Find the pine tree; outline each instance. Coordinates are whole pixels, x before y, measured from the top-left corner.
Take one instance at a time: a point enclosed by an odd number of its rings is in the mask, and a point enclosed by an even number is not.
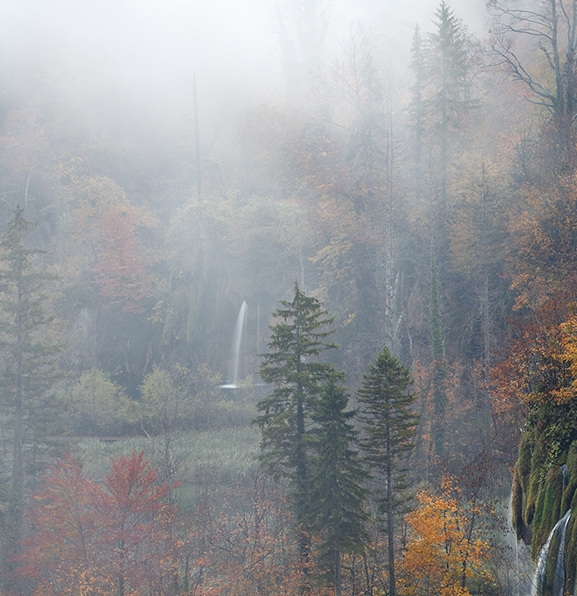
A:
[[[449,134],[458,128],[467,109],[474,105],[469,96],[470,92],[468,57],[464,34],[459,20],[449,6],[443,0],[435,14],[435,32],[430,35],[428,40],[427,57],[428,84],[432,90],[430,99],[432,124],[431,129],[439,145],[439,217],[443,218],[447,203],[448,170],[449,164]]]
[[[6,418],[5,433],[12,438],[10,452],[5,454],[5,460],[10,462],[7,473],[10,478],[5,513],[3,540],[3,559],[4,583],[7,583],[8,561],[16,550],[21,528],[27,478],[37,471],[39,453],[45,450],[47,434],[51,433],[51,425],[58,407],[51,390],[59,374],[58,359],[60,348],[52,339],[51,317],[48,306],[47,285],[54,277],[37,267],[34,260],[43,251],[23,245],[25,235],[35,226],[24,218],[22,209],[18,206],[0,243],[0,399]]]
[[[367,491],[362,485],[368,476],[359,458],[359,453],[354,447],[359,436],[352,422],[356,411],[346,410],[349,399],[345,388],[340,384],[338,375],[331,375],[319,398],[316,410],[311,419],[318,425],[311,432],[311,443],[313,454],[311,465],[310,517],[312,527],[320,538],[318,549],[320,562],[328,570],[328,574],[335,586],[337,596],[341,595],[341,553],[361,552],[367,539],[364,523],[366,516],[363,506]]]
[[[367,463],[382,482],[382,486],[374,496],[385,521],[385,527],[388,537],[388,554],[389,596],[396,596],[394,524],[395,515],[399,505],[403,502],[403,491],[407,488],[405,464],[407,454],[415,447],[412,441],[419,419],[413,412],[412,407],[416,396],[408,391],[411,382],[409,369],[401,364],[388,347],[384,347],[365,375],[358,393],[363,434],[363,438],[361,443]]]
[[[261,431],[261,461],[267,471],[276,479],[285,478],[289,481],[291,502],[299,536],[301,563],[306,567],[309,557],[310,546],[309,533],[309,499],[311,474],[308,442],[311,428],[311,415],[316,410],[323,387],[331,376],[342,377],[331,364],[321,362],[319,358],[324,351],[336,347],[334,343],[326,342],[327,338],[335,330],[327,329],[334,321],[316,298],[305,296],[295,282],[295,294],[292,302],[281,301],[282,307],[273,313],[278,322],[271,327],[272,332],[268,345],[269,351],[263,357],[260,373],[263,380],[276,386],[272,393],[258,402],[257,407],[260,414],[255,420]]]
[[[412,154],[415,197],[418,202],[422,199],[424,182],[423,177],[423,153],[425,138],[426,126],[426,104],[425,97],[426,75],[426,57],[423,39],[420,32],[420,27],[415,28],[411,50],[411,61],[410,66],[414,76],[414,80],[411,90],[412,97],[410,107],[411,126],[413,134],[413,156]]]
[[[446,382],[447,378],[447,362],[445,356],[444,329],[442,317],[440,286],[435,258],[432,254],[431,260],[430,320],[429,325],[430,341],[432,362],[431,367],[431,377],[433,400],[433,419],[431,425],[431,432],[434,452],[438,457],[443,457],[444,453],[446,417],[446,409],[448,401]]]
[[[448,237],[447,228],[450,179],[450,169],[465,122],[465,117],[478,103],[471,95],[470,43],[460,21],[449,6],[443,0],[435,13],[434,31],[423,40],[417,27],[413,40],[411,63],[414,79],[412,90],[411,110],[414,141],[413,156],[416,194],[419,198],[427,188],[431,188],[431,245],[436,253],[442,276],[445,272],[448,256]],[[430,167],[429,182],[425,183],[423,168],[423,152],[428,149]]]

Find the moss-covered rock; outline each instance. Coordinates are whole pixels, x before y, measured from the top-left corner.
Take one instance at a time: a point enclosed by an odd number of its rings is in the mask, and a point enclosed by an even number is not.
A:
[[[577,440],[563,446],[563,449],[550,449],[548,438],[541,430],[534,427],[524,433],[519,449],[519,455],[514,472],[512,492],[512,521],[518,537],[531,545],[532,558],[536,560],[542,547],[547,540],[552,530],[568,509],[574,512],[567,525],[566,538],[566,575],[565,594],[577,594]],[[545,586],[552,586],[554,567],[559,547],[557,535],[550,543],[546,573]]]
[[[523,434],[519,449],[519,455],[513,476],[512,495],[512,523],[519,539],[523,540],[527,544],[531,544],[531,532],[530,525],[526,523],[527,515],[527,499],[529,488],[529,478],[531,470],[531,464],[534,445],[534,433],[527,432]]]
[[[560,533],[556,533],[552,539],[549,547],[545,570],[545,576],[543,588],[543,596],[553,596],[553,591],[552,589],[555,581],[556,569],[557,565],[556,564],[558,556],[561,538]]]
[[[561,510],[562,482],[563,471],[558,465],[549,469],[546,475],[544,483],[538,493],[532,525],[532,530],[533,538],[531,551],[534,559],[537,557],[542,546],[546,541],[553,528],[557,522],[564,514]]]
[[[571,593],[572,595],[577,587],[576,581],[577,579],[577,493],[575,493],[572,504],[571,503],[572,516],[567,527],[566,542],[566,593]]]

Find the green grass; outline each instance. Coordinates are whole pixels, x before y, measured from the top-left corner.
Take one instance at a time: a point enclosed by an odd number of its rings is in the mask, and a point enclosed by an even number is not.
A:
[[[175,466],[175,477],[186,485],[194,484],[229,485],[242,482],[251,476],[257,467],[256,457],[259,445],[259,434],[257,429],[248,427],[174,434],[170,449]],[[143,449],[152,465],[160,469],[163,461],[164,445],[163,436],[150,438],[134,437],[109,442],[97,439],[83,439],[78,443],[76,451],[83,465],[84,472],[89,477],[100,481],[108,471],[110,458],[117,458]]]

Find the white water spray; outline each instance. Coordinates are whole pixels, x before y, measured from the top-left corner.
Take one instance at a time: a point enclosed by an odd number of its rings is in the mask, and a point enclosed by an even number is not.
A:
[[[571,510],[568,510],[563,517],[559,520],[550,533],[546,542],[540,551],[538,558],[532,587],[531,596],[542,596],[546,577],[546,566],[549,549],[552,540],[556,533],[560,532],[560,540],[559,549],[555,565],[555,577],[553,587],[552,596],[563,596],[563,591],[565,580],[565,540],[566,530],[571,514]]]
[[[221,388],[228,389],[236,389],[238,380],[240,356],[243,328],[244,330],[247,313],[247,305],[246,301],[243,301],[237,319],[233,336],[229,366],[228,383],[221,385]]]

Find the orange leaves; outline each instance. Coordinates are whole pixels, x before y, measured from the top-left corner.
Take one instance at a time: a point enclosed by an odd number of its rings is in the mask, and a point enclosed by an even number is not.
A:
[[[474,536],[472,521],[478,512],[475,508],[467,510],[462,504],[459,491],[450,478],[443,479],[440,495],[425,490],[418,494],[419,507],[406,517],[411,534],[402,563],[402,593],[406,596],[467,596],[469,592],[466,587],[468,579],[481,571],[483,562],[488,554],[488,544],[481,539]]]
[[[152,278],[149,268],[149,252],[139,236],[139,230],[152,228],[155,224],[153,216],[144,208],[130,204],[124,190],[111,178],[94,173],[88,160],[79,158],[71,158],[61,161],[53,173],[53,182],[58,188],[60,204],[63,214],[59,223],[61,230],[58,236],[56,250],[59,261],[59,272],[66,284],[74,284],[87,279],[94,273],[100,294],[126,312],[143,312],[142,300],[148,296],[152,285]]]
[[[89,560],[90,554],[85,535],[94,531],[94,517],[89,514],[89,505],[92,487],[83,477],[80,469],[70,457],[66,457],[51,467],[46,486],[34,495],[35,505],[31,514],[31,520],[34,531],[33,535],[25,541],[25,549],[22,559],[21,574],[36,580],[39,585],[38,596],[60,589],[62,594],[70,593],[64,590],[65,585],[78,586],[82,581],[81,574],[89,572],[90,564]],[[67,569],[66,578],[61,577],[63,568]]]
[[[568,401],[574,399],[577,392],[577,318],[576,303],[572,303],[568,306],[569,314],[568,319],[559,325],[561,335],[560,339],[561,357],[562,362],[566,364],[569,370],[571,377],[570,385],[566,387],[562,387],[557,390],[557,396],[562,401]]]
[[[140,312],[144,310],[142,302],[148,295],[152,286],[152,279],[147,267],[146,251],[136,235],[135,230],[138,220],[134,212],[123,206],[119,206],[109,211],[104,217],[101,243],[98,253],[95,268],[96,278],[100,287],[100,292],[103,296],[120,305],[125,312]]]
[[[45,596],[54,594],[76,596],[80,594],[105,596],[116,594],[120,582],[124,587],[124,594],[138,594],[140,586],[160,586],[171,573],[173,547],[170,528],[177,511],[166,503],[168,495],[174,486],[158,483],[156,472],[149,467],[142,452],[111,461],[111,473],[104,479],[104,488],[86,479],[77,463],[68,456],[52,466],[43,488],[34,495],[31,516],[33,531],[23,544],[19,574],[33,580],[35,584],[34,596]]]
[[[574,399],[577,386],[577,319],[574,313],[567,314],[565,297],[560,296],[545,303],[536,311],[531,319],[517,325],[517,336],[511,344],[507,358],[493,368],[492,377],[494,387],[493,412],[501,416],[510,416],[513,411],[523,409],[527,406],[543,406],[549,404],[563,404]]]
[[[287,534],[287,528],[291,527],[290,513],[286,503],[276,492],[269,489],[259,476],[255,481],[251,502],[243,512],[225,508],[210,531],[209,538],[213,551],[209,559],[214,576],[210,584],[215,595],[240,596],[255,593],[269,596],[298,594],[302,585],[302,574],[299,568],[293,541]],[[205,596],[204,586],[201,594]]]
[[[575,240],[577,236],[577,181],[571,175],[556,179],[556,185],[541,189],[529,187],[525,189],[522,199],[514,205],[509,217],[509,230],[511,238],[509,245],[509,259],[514,267],[512,287],[517,293],[516,307],[537,307],[553,297],[562,287],[568,290],[575,289],[577,282],[577,244]]]

